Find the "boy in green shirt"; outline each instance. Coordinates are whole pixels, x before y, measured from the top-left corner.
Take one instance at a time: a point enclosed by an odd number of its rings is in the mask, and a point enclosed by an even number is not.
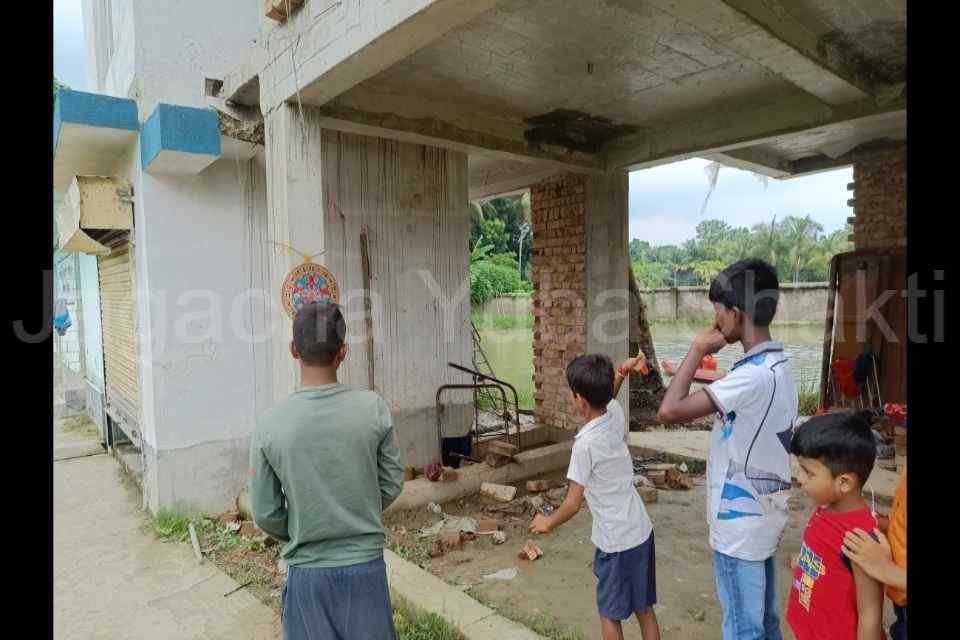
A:
[[[383,553],[382,512],[397,498],[403,487],[403,468],[390,414],[384,400],[374,392],[354,389],[337,381],[337,370],[349,350],[344,341],[346,327],[339,305],[316,302],[302,306],[293,324],[292,356],[301,362],[301,386],[288,399],[259,417],[251,442],[249,488],[254,521],[264,532],[285,542],[281,554],[289,568],[282,599],[284,639],[333,638],[395,639]]]

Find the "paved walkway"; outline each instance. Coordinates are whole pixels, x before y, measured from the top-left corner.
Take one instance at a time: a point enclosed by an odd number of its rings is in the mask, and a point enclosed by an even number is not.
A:
[[[142,530],[143,519],[138,492],[122,479],[117,461],[106,454],[95,455],[96,448],[70,434],[64,434],[55,428],[54,464],[54,637],[58,640],[117,639],[146,640],[189,639],[272,640],[280,637],[278,615],[244,590],[223,597],[239,585],[209,562],[198,564],[189,545],[161,543]],[[72,451],[83,457],[65,455]]]

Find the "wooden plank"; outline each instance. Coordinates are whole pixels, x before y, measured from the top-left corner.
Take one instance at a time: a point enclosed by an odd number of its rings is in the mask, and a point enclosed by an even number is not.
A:
[[[364,302],[364,308],[366,332],[366,346],[368,366],[368,384],[370,390],[375,390],[374,341],[372,311],[371,307],[372,281],[369,253],[368,225],[362,225],[360,233],[360,243],[363,279],[365,291]]]
[[[834,323],[835,304],[838,275],[838,262],[842,253],[833,256],[829,264],[828,284],[829,283],[825,323],[820,382],[820,406],[828,406],[831,400],[829,390],[829,377],[831,373],[831,357]]]

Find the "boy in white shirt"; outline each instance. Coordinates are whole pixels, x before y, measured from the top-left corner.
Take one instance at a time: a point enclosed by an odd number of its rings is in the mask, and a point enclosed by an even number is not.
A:
[[[574,359],[567,367],[566,374],[575,406],[587,422],[576,433],[567,476],[570,482],[565,500],[549,517],[538,513],[529,528],[535,533],[547,533],[571,518],[578,512],[585,497],[593,519],[591,541],[595,544],[594,572],[598,579],[597,596],[603,640],[623,640],[622,621],[636,614],[644,640],[660,640],[659,629],[653,606],[656,601],[654,544],[652,524],[634,485],[633,461],[626,443],[627,432],[623,410],[615,398],[625,377],[632,371],[643,369],[645,362],[643,355],[626,360],[616,372],[610,359],[603,354],[587,354]]]

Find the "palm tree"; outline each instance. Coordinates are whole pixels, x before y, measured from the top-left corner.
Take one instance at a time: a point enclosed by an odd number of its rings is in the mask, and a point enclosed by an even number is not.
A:
[[[794,283],[799,282],[799,278],[802,268],[808,265],[814,258],[813,250],[817,243],[819,236],[822,232],[822,226],[807,215],[802,218],[791,216],[784,220],[785,232],[785,238],[788,244],[791,265],[794,273]]]
[[[852,250],[853,244],[847,239],[850,232],[849,226],[836,231],[820,239],[815,248],[813,261],[818,271],[824,274],[828,278],[830,263],[834,255]]]

